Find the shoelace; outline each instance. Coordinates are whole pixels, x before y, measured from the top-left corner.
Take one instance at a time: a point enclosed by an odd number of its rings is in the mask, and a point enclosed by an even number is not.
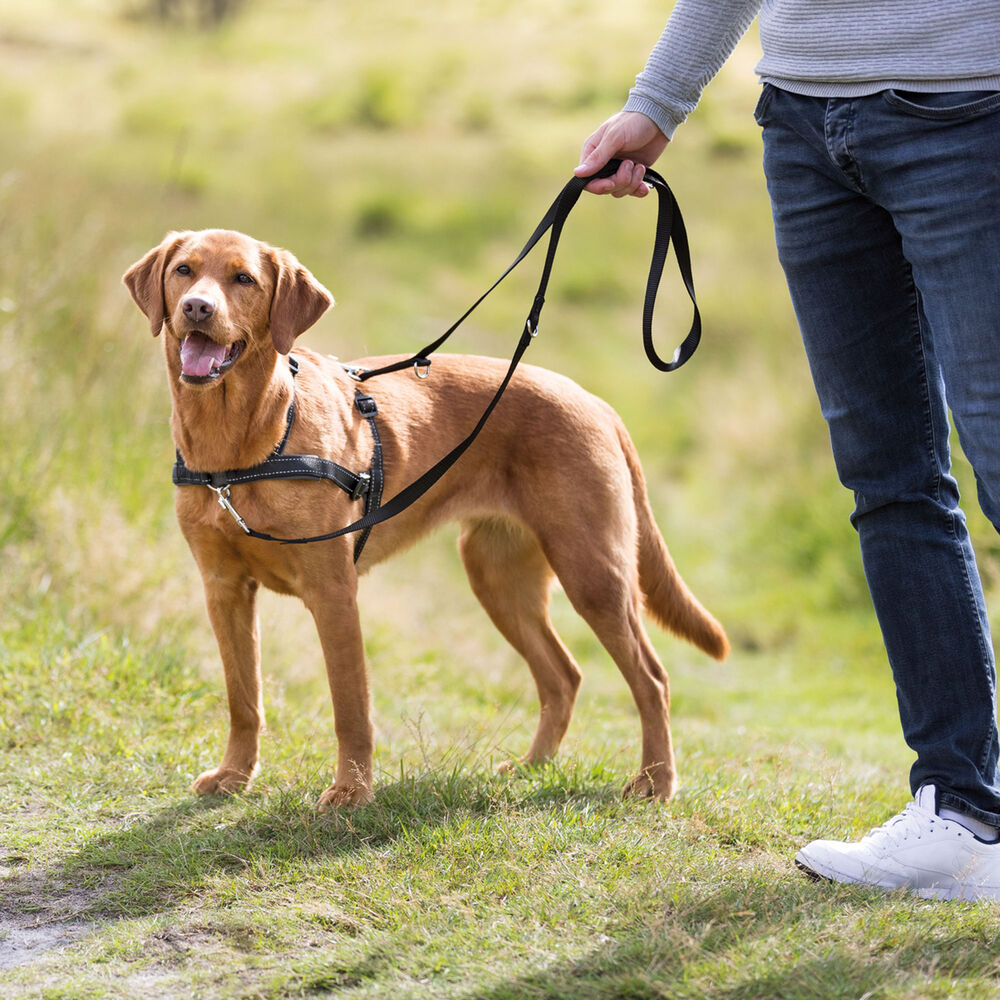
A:
[[[874,842],[880,846],[897,846],[912,837],[919,838],[931,832],[935,824],[946,822],[930,811],[911,802],[898,814],[879,827],[872,829],[864,840]]]

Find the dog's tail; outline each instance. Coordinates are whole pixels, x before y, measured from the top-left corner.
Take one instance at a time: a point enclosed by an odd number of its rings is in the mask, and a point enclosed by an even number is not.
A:
[[[644,477],[635,448],[622,426],[619,432],[631,476],[638,526],[638,562],[639,580],[646,610],[657,623],[679,637],[687,640],[720,661],[728,655],[730,645],[723,627],[704,607],[689,589],[678,572],[655,520],[649,501]]]

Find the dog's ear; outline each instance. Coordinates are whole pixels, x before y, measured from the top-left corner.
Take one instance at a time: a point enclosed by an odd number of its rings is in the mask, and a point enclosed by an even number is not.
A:
[[[170,232],[160,244],[149,251],[126,271],[122,279],[139,308],[149,320],[152,334],[156,336],[160,333],[166,314],[163,289],[163,279],[166,262],[176,247],[185,237],[186,233]]]
[[[274,347],[281,354],[286,355],[291,351],[294,341],[300,334],[313,325],[334,302],[333,297],[293,255],[286,250],[272,249],[272,257],[277,274],[270,312],[270,332]]]

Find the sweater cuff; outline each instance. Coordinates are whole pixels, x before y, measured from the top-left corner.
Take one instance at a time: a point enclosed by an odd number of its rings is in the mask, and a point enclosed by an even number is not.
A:
[[[672,138],[674,131],[684,120],[686,116],[673,109],[669,109],[655,102],[648,98],[632,92],[622,110],[632,112],[640,112],[652,120],[668,140]]]

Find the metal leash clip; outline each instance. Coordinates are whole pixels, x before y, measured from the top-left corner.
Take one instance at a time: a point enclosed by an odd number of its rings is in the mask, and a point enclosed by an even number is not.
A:
[[[221,487],[217,487],[207,484],[212,491],[216,494],[219,505],[231,515],[240,527],[246,534],[250,534],[250,529],[231,503],[229,499],[230,495],[230,488],[228,484]]]

